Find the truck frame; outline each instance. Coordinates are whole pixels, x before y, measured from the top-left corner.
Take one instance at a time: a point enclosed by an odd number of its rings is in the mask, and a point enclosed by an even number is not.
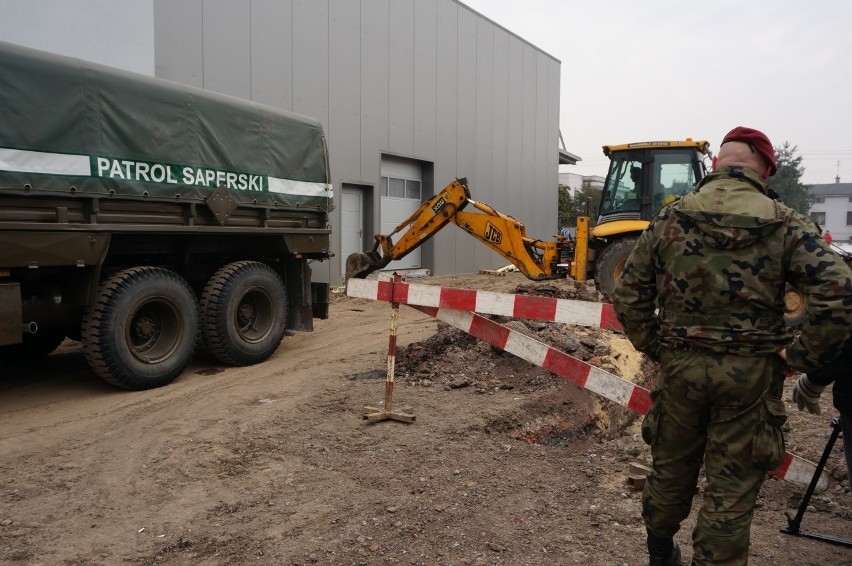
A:
[[[66,337],[81,341],[87,361],[97,375],[118,387],[137,390],[165,385],[180,375],[201,342],[222,363],[247,366],[267,359],[278,347],[286,330],[310,331],[315,318],[327,318],[329,285],[313,281],[310,263],[331,257],[329,214],[333,206],[326,140],[318,120],[204,90],[8,44],[0,45],[0,365],[21,365],[52,352]]]

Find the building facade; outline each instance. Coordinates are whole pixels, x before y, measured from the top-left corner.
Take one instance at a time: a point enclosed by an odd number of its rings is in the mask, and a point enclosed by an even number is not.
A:
[[[815,222],[825,231],[831,232],[833,242],[839,244],[852,244],[852,183],[840,183],[838,178],[837,183],[809,185],[809,187],[814,198],[810,211],[810,217]]]
[[[575,163],[578,158],[559,146],[560,61],[456,0],[117,0],[1,2],[0,39],[184,83],[315,117],[323,123],[329,146],[336,209],[331,213],[335,259],[314,266],[314,278],[340,284],[347,255],[370,248],[376,233],[389,233],[425,200],[457,177],[467,177],[473,199],[486,203],[526,224],[530,236],[547,239],[557,231],[558,163]],[[435,274],[467,273],[506,265],[506,260],[455,227],[450,225],[423,246],[390,268],[424,268]]]
[[[276,0],[241,2],[218,0],[154,1],[156,75],[319,118],[328,138],[336,205],[332,218],[336,257],[329,266],[315,266],[319,278],[326,267],[330,283],[340,283],[347,255],[370,248],[375,233],[389,233],[422,203],[457,177],[467,177],[474,198],[524,222],[532,236],[550,238],[557,228],[560,61],[455,0]],[[454,226],[448,226],[429,242],[389,268],[423,268],[434,274],[468,273],[504,265],[508,262]]]

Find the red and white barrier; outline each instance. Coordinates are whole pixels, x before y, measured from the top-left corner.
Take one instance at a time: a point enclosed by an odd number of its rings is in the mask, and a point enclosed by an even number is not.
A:
[[[606,399],[644,415],[651,407],[650,392],[642,387],[484,317],[477,313],[541,320],[599,328],[621,329],[610,304],[517,295],[386,281],[351,279],[347,285],[347,296],[405,304],[537,366],[548,370]],[[788,452],[779,468],[769,473],[774,476],[807,486],[816,471],[816,464]],[[824,476],[819,479],[818,490],[825,490],[829,485]]]
[[[477,314],[451,309],[438,309],[413,305],[418,310],[533,364],[548,370],[604,398],[642,414],[646,414],[652,404],[648,390],[604,370],[558,350],[535,339]]]
[[[405,304],[488,314],[546,321],[616,330],[622,329],[611,304],[524,295],[517,295],[467,289],[445,288],[436,286],[361,279],[350,279],[347,285],[347,296]]]

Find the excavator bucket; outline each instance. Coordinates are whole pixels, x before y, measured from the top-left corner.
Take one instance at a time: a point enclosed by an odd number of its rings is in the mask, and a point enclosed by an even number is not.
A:
[[[380,267],[371,260],[370,254],[362,253],[353,253],[348,256],[346,260],[345,282],[352,278],[364,278]]]

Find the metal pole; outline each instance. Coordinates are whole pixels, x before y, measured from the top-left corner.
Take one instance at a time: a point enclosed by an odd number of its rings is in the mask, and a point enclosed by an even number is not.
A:
[[[399,302],[391,301],[391,315],[387,362],[387,370],[384,405],[382,409],[371,407],[363,407],[368,412],[362,417],[371,422],[377,422],[385,420],[393,420],[411,423],[417,418],[406,409],[402,412],[393,412],[393,398],[395,363],[399,309]],[[405,281],[398,273],[394,273],[391,283],[391,297],[393,297],[393,289],[395,284]]]

